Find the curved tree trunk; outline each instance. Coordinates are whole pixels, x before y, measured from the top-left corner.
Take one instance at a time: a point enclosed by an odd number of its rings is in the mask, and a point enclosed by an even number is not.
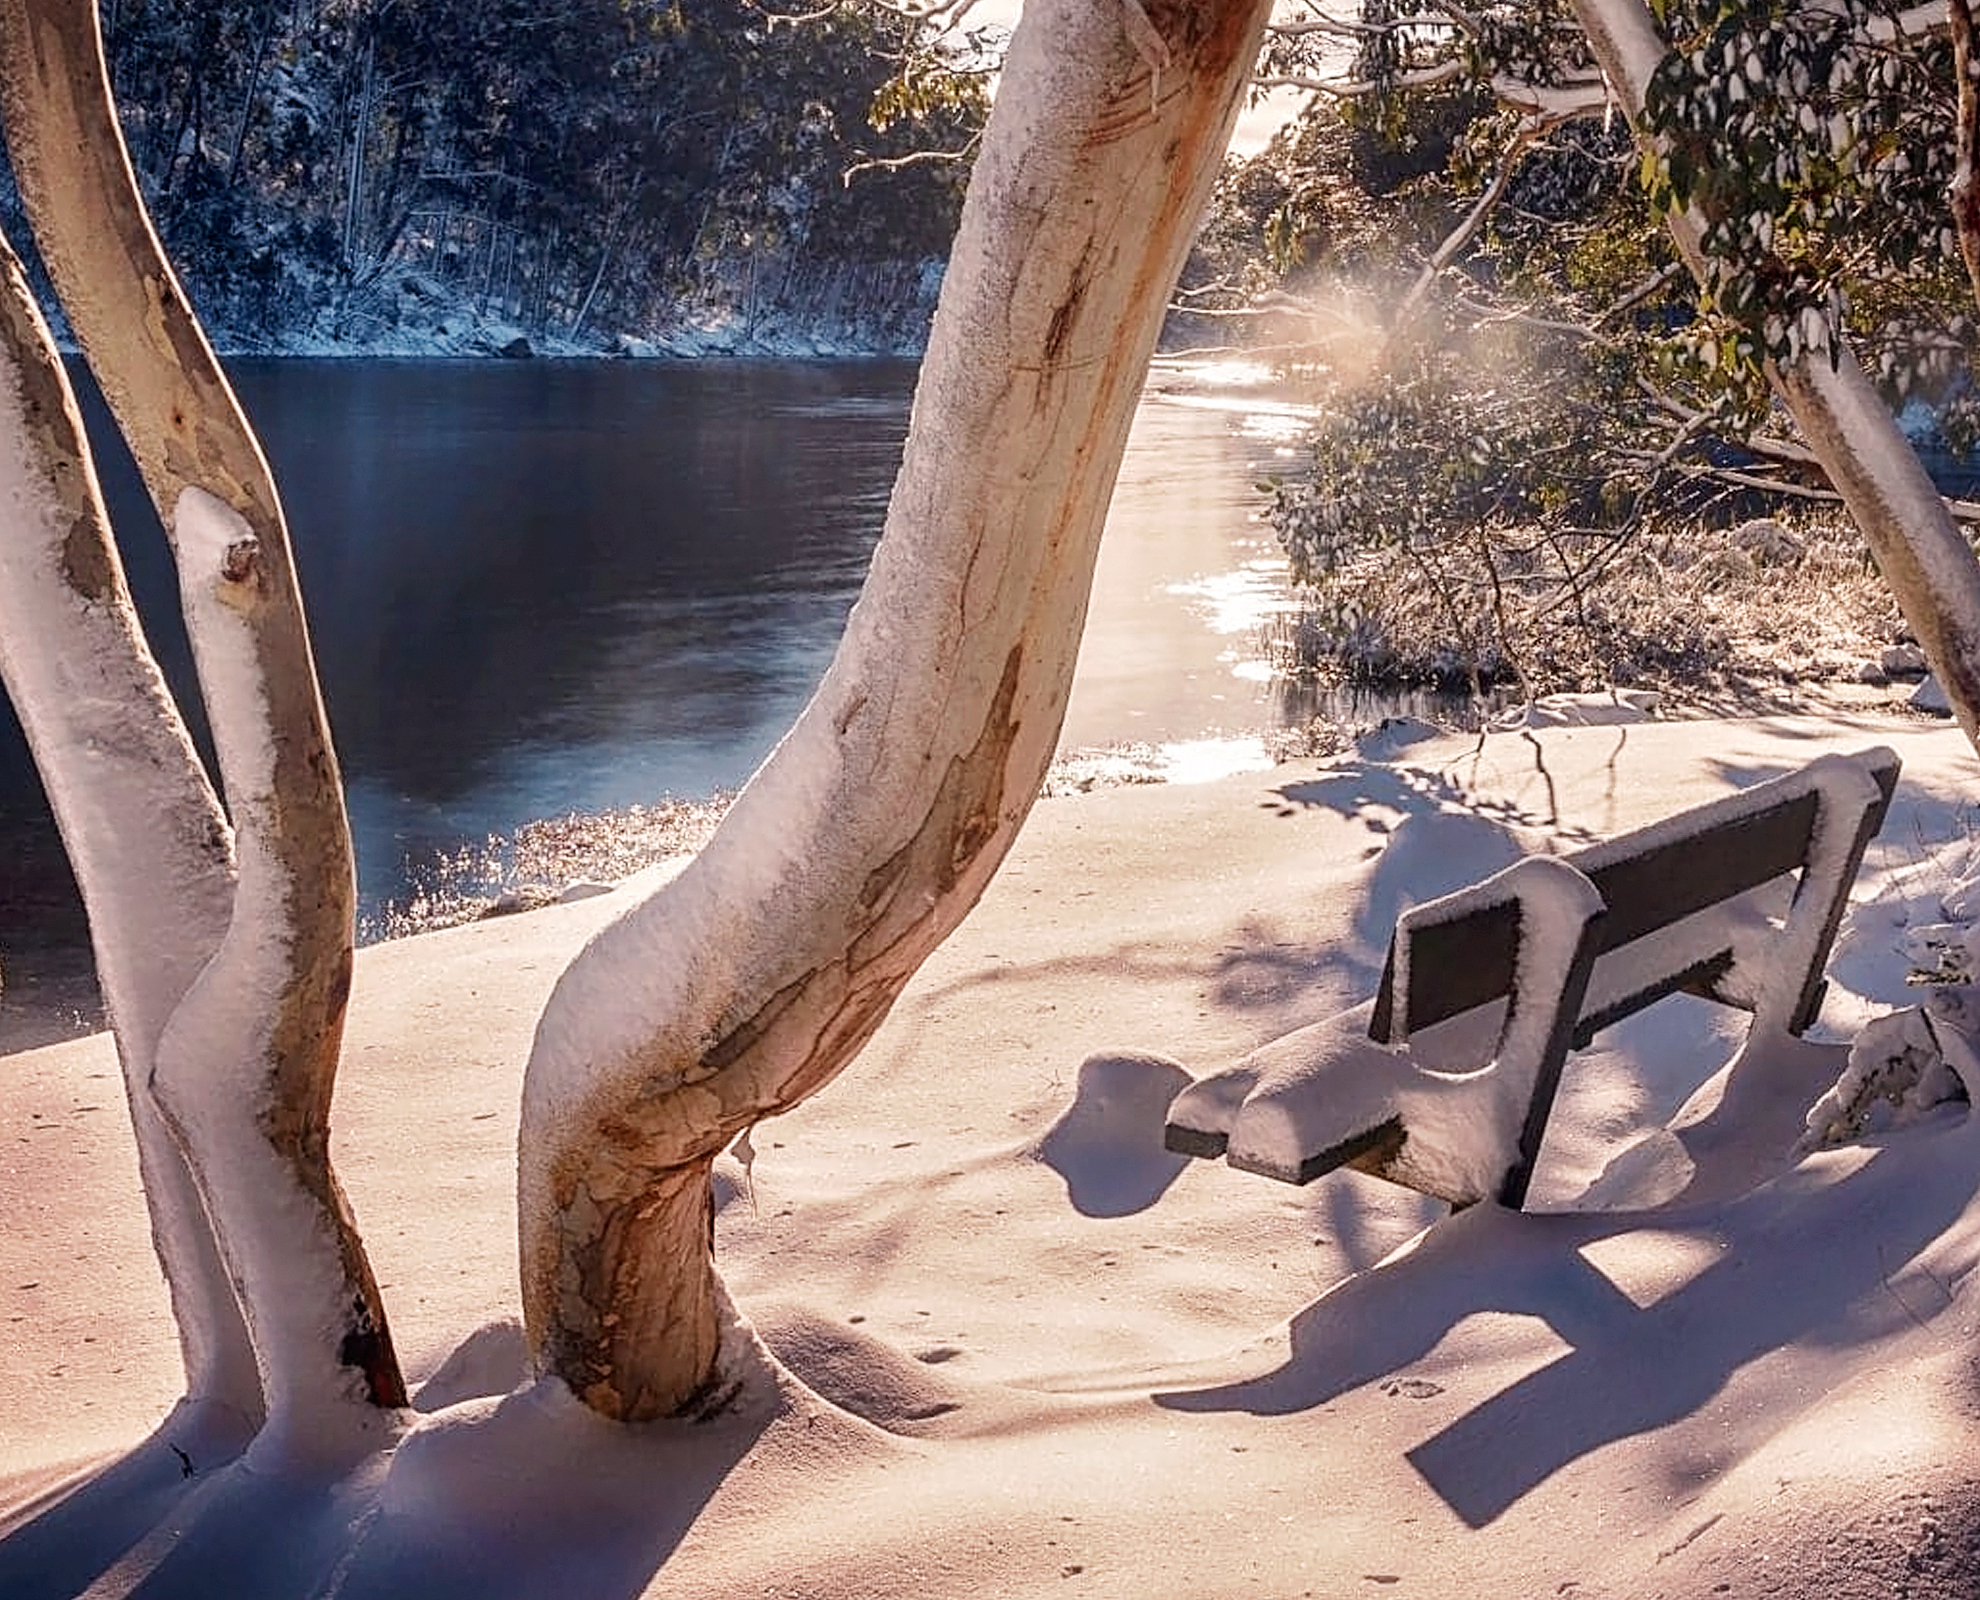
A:
[[[1973,298],[1980,306],[1980,51],[1976,50],[1974,15],[1969,0],[1947,0],[1946,13],[1957,83],[1954,131],[1955,174],[1949,197],[1957,241]]]
[[[540,1023],[525,1082],[520,1156],[523,1292],[532,1358],[605,1415],[636,1420],[690,1409],[717,1376],[719,1293],[710,1253],[709,1163],[737,1131],[808,1096],[840,1071],[880,1023],[917,966],[977,901],[1032,803],[1061,729],[1102,524],[1149,355],[1258,49],[1269,1],[1030,0],[1010,49],[941,298],[886,528],[838,654],[813,701],[682,877],[600,934],[561,978]]]
[[[144,211],[115,120],[93,5],[87,0],[0,0],[0,113],[26,208],[52,279],[173,541],[184,603],[239,853],[239,878],[220,945],[162,1031],[152,1085],[187,1154],[241,1297],[268,1395],[267,1449],[336,1448],[340,1433],[371,1428],[352,1398],[391,1408],[406,1399],[374,1281],[329,1162],[327,1122],[350,979],[355,893],[347,822],[279,503],[257,444],[164,257]]]
[[[0,482],[9,490],[11,513],[0,525],[0,678],[21,720],[89,909],[99,975],[122,1063],[155,1245],[171,1297],[186,1371],[187,1399],[224,1405],[250,1430],[262,1420],[262,1397],[252,1346],[185,1157],[156,1109],[149,1083],[165,1024],[224,934],[233,896],[232,834],[146,643],[128,592],[66,376],[12,250],[0,240]]]
[[[1776,392],[1791,411],[1864,537],[1970,742],[1980,749],[1980,564],[1894,419],[1846,346],[1832,365],[1819,354],[1770,371]],[[1643,142],[1642,116],[1646,87],[1668,48],[1642,0],[1574,0],[1575,11],[1597,60]],[[1704,218],[1690,210],[1668,217],[1674,242],[1702,282]]]

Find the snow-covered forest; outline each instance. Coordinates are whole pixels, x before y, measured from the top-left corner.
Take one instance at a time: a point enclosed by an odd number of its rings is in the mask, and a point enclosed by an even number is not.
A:
[[[963,77],[923,94],[899,82],[909,25],[882,7],[851,7],[793,22],[746,0],[456,4],[430,0],[105,0],[105,43],[127,141],[157,227],[208,328],[223,349],[342,353],[605,348],[915,350],[923,343],[967,168],[956,162],[896,158],[964,147],[984,115],[981,94]]]

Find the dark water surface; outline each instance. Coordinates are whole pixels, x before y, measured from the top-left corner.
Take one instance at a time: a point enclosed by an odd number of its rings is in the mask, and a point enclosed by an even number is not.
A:
[[[797,714],[829,659],[879,531],[906,428],[914,368],[906,363],[245,362],[230,366],[274,465],[288,511],[349,799],[366,907],[404,897],[441,856],[539,818],[708,794],[740,784]],[[1198,396],[1144,402],[1109,524],[1065,733],[1068,748],[1131,740],[1168,745],[1270,727],[1295,711],[1258,669],[1260,618],[1284,600],[1283,566],[1256,512],[1255,478],[1285,449],[1286,419],[1268,406]],[[86,933],[23,746],[0,701],[0,1011],[51,1002],[78,971]],[[127,462],[112,450],[100,465],[155,644],[183,698],[190,685],[162,541]]]
[[[367,891],[390,894],[425,854],[538,817],[706,793],[738,782],[770,749],[824,670],[877,535],[904,434],[912,369],[901,365],[328,364],[244,366],[239,385],[268,445],[292,522]]]

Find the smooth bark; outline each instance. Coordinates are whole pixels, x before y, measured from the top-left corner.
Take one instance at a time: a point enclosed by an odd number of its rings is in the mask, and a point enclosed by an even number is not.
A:
[[[1159,324],[1259,48],[1269,0],[1134,5],[1131,0],[1030,0],[1011,46],[946,278],[884,535],[838,654],[812,703],[681,878],[600,934],[560,980],[539,1027],[525,1086],[521,1139],[521,1243],[525,1312],[533,1360],[603,1414],[634,1420],[691,1410],[719,1385],[720,1292],[711,1261],[709,1163],[740,1130],[811,1095],[850,1062],[923,960],[978,899],[1032,804],[1061,729],[1103,518]]]
[[[90,914],[99,980],[114,1027],[157,1252],[174,1307],[190,1400],[223,1404],[251,1425],[262,1419],[262,1397],[252,1347],[190,1169],[153,1101],[150,1081],[165,1024],[224,934],[232,897],[232,834],[143,636],[126,584],[66,375],[12,250],[0,240],[0,476],[9,508],[0,528],[0,679],[21,720]]]
[[[305,1437],[325,1445],[338,1430],[328,1414],[353,1396],[390,1408],[406,1399],[375,1284],[328,1158],[328,1117],[350,980],[355,894],[348,828],[280,506],[256,441],[170,269],[146,216],[116,124],[93,6],[86,0],[0,0],[0,111],[25,206],[52,280],[175,546],[188,627],[208,707],[239,863],[225,933],[161,1034],[151,1083],[202,1188],[216,1235],[240,1292],[267,1393],[271,1449]]]
[[[1819,352],[1771,370],[1770,378],[1856,522],[1970,742],[1980,749],[1980,563],[1889,411],[1846,346],[1830,356]],[[1642,0],[1574,0],[1575,11],[1595,57],[1619,97],[1641,144],[1651,139],[1642,122],[1645,91],[1667,47]],[[1695,276],[1704,279],[1704,217],[1689,209],[1667,219],[1676,245]]]

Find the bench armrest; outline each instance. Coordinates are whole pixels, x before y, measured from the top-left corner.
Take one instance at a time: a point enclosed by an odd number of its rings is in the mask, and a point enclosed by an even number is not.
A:
[[[1469,1072],[1437,1072],[1411,1060],[1406,1045],[1388,1046],[1367,1037],[1375,1008],[1366,1006],[1283,1037],[1184,1091],[1170,1106],[1164,1144],[1178,1153],[1225,1157],[1233,1167],[1298,1184],[1343,1166],[1367,1171],[1458,1205],[1495,1197],[1515,1206],[1523,1201],[1593,960],[1594,934],[1605,908],[1586,876],[1554,857],[1523,860],[1476,887],[1412,910],[1399,924],[1393,967],[1405,994],[1412,934],[1505,903],[1516,908],[1519,938],[1511,1000],[1492,1060]]]

